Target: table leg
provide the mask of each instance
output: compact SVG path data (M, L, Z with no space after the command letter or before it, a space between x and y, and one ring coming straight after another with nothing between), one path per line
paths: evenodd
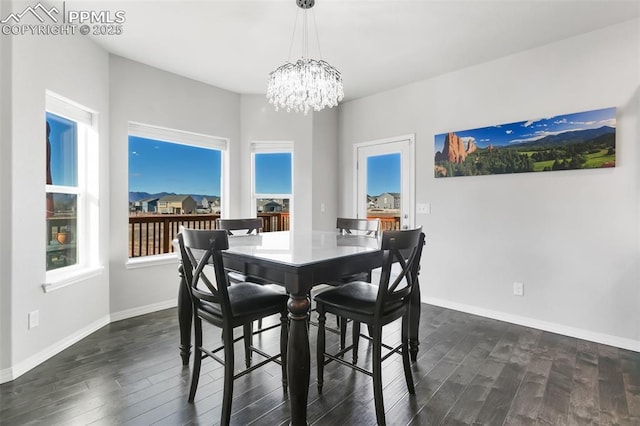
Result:
M289 387L289 398L291 409L291 420L290 424L294 426L307 425L306 421L308 392L310 377L310 355L307 322L307 317L310 304L309 298L305 295L291 295L288 302L290 324L288 345L287 364Z
M416 287L412 294L412 298L410 302L409 331L409 351L412 362L416 362L419 344L419 340L418 336L419 328L421 305L420 289L419 282L416 280Z
M188 366L191 352L191 337L192 315L192 304L189 292L188 285L185 280L183 266L180 264L179 271L180 279L178 301L178 315L180 334L180 357L181 355L183 365Z

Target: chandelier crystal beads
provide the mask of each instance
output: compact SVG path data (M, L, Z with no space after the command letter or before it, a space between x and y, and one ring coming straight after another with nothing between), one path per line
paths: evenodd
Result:
M305 57L308 52L308 43L306 17L306 11L314 6L315 0L297 0L297 5L305 11L303 18L303 56L295 63L287 62L269 74L267 97L270 103L275 106L276 111L282 108L288 111L302 112L306 115L310 110L319 111L326 107L334 107L343 99L344 93L341 73L334 67L322 59L318 60Z

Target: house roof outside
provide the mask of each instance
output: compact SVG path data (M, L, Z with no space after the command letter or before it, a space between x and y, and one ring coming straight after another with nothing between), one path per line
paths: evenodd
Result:
M189 198L194 199L189 195L165 195L159 199L159 202L181 202Z
M139 200L138 203L147 203L157 201L161 198L155 197L149 197L151 198L147 198Z

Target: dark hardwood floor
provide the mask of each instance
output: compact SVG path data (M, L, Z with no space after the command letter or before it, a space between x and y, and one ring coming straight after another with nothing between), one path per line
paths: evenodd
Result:
M402 371L401 358L395 356L385 362L383 371L384 395L387 422L391 425L534 425L640 425L640 354L616 348L427 305L422 305L419 357L413 368L416 396L408 395ZM223 369L216 363L205 359L195 403L187 404L190 370L182 367L178 351L179 336L176 309L170 309L110 324L15 380L0 386L0 424L5 425L43 424L48 425L142 425L219 424ZM308 423L318 425L375 425L372 383L368 377L335 363L326 366L323 395L319 396L315 384L315 327L310 328L312 364L308 411ZM287 425L289 406L281 388L279 366L271 364L237 380L234 391L232 425ZM258 341L269 350L277 351L278 330ZM361 343L360 364L369 366L370 360L368 344ZM399 340L399 327L391 327L384 339ZM327 333L327 347L336 347L339 336ZM220 332L213 328L204 340L220 339ZM242 366L243 350L238 344L236 366Z

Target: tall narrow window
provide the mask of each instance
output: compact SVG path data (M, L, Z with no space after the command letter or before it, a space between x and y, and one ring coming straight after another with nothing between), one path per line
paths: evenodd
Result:
M181 225L202 229L214 229L216 219L220 217L223 197L223 161L227 143L226 140L204 135L146 125L131 123L129 129L129 242L128 253L130 258L165 254L173 251L172 241L176 236Z
M277 231L290 229L291 219L291 210L293 198L292 177L292 143L285 143L256 142L252 144L253 168L253 203L257 216L263 218L264 231Z
M45 121L46 133L46 260L47 284L53 284L66 278L68 272L77 272L84 268L98 266L98 155L97 120L95 114L72 102L47 92Z

